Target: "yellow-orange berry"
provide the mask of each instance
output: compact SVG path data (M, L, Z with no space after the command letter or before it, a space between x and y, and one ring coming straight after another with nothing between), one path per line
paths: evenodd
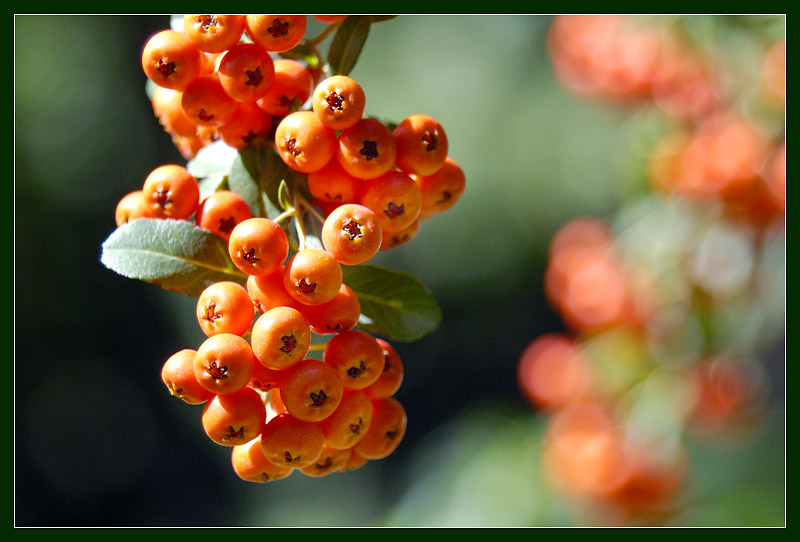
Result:
M215 442L223 446L234 446L248 442L260 434L266 419L266 409L259 393L252 388L246 386L233 393L216 396L205 404L203 411L201 421L206 434Z
M448 157L442 167L432 175L412 175L411 177L420 189L421 201L420 219L424 220L449 209L459 200L466 188L466 179L463 170L453 159Z
M210 336L222 333L229 333L242 336L249 330L253 322L255 312L249 295L245 287L238 283L231 281L219 281L205 288L198 298L196 314L199 325L206 336Z
M234 446L231 455L232 466L235 473L242 479L249 482L264 483L286 478L295 470L290 467L277 465L267 460L264 454L261 442L261 435L259 435L248 442Z
M228 333L221 333L207 338L197 350L194 363L194 372L199 383L207 389L218 395L233 393L242 389L248 384L253 375L256 360L249 343L241 336Z
M394 169L376 178L365 181L360 198L360 204L370 208L378 218L383 233L395 233L410 227L418 218L421 212L422 200L419 187L408 174Z
M336 154L336 131L324 125L312 111L303 110L291 113L282 119L276 128L275 137L276 148L281 158L287 166L301 173L310 173L318 170L325 166Z
M302 313L292 307L280 306L269 310L260 316L253 325L251 337L251 343L255 356L261 364L270 369L279 370L286 369L303 359L308 351L311 341L311 332L310 327Z
M431 175L442 167L448 155L449 148L446 134L440 123L428 115L417 114L409 116L399 123L393 132L397 149L396 166L407 173L419 175Z
M321 238L324 248L336 258L342 265L356 265L366 262L376 255L380 248L382 240L382 229L379 219L373 210L360 204L351 203L339 206L330 213L324 222L321 233Z
M228 241L233 230L240 222L252 218L252 212L246 201L238 193L227 190L218 190L205 198L198 207L195 217L195 223L199 226L210 231L224 240Z
M171 395L178 398L191 405L196 405L204 403L215 396L212 392L200 385L195 376L194 369L194 360L197 352L192 349L183 349L170 356L162 367L161 376L163 382L167 387Z
M208 53L221 53L238 44L245 30L245 15L237 14L207 15L203 14L185 14L183 19L184 34L201 50Z
M286 262L283 278L285 288L289 295L297 301L306 305L317 305L329 302L335 297L341 287L343 275L341 264L331 253L321 249L307 248L296 253Z
M148 204L145 199L143 190L138 190L129 193L122 197L115 208L115 222L118 227L130 221L140 218L152 217Z
M238 223L231 233L228 246L229 254L236 268L249 275L267 275L279 269L288 256L289 249L287 235L280 225L268 218L262 217L254 217Z
M373 418L367 434L352 448L360 455L368 459L381 459L386 457L394 451L403 439L407 428L407 416L404 408L400 402L392 396L386 398L373 400Z
M146 178L143 185L144 198L147 204L151 216L157 218L188 219L196 210L199 204L199 185L197 180L185 167L175 164L167 164L156 168Z
M172 30L162 30L149 38L143 49L141 57L144 74L157 85L166 88L180 90L185 88L200 75L203 61L202 52L185 34Z
M341 130L352 126L361 119L365 109L366 99L363 89L354 79L344 75L334 75L319 83L313 93L311 106L314 112L325 125L336 130Z
M369 179L378 177L390 170L395 165L396 153L396 143L391 130L384 124L376 119L368 118L363 118L354 125L341 131L338 138L338 144L335 149L337 158L345 170L353 176L363 179Z
M307 25L307 15L283 15L249 14L245 16L245 29L252 41L269 51L278 53L288 51L300 43L305 36Z
M296 418L289 413L282 413L270 418L263 427L261 435L261 444L263 453L267 460L276 465L296 469L301 469L313 464L322 453L325 442L322 430L316 423L303 421Z

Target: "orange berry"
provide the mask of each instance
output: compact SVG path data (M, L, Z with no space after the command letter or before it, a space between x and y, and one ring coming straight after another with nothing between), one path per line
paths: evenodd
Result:
M319 422L325 436L326 444L332 449L349 449L353 447L366 435L372 421L373 405L369 396L361 390L345 390L340 404L332 414Z
M183 91L156 86L152 95L151 102L154 113L162 126L166 132L173 136L183 136L192 137L196 135L198 126L187 117L181 105Z
M299 470L304 474L313 477L319 477L326 476L335 472L340 472L345 470L350 458L351 450L339 450L332 448L326 444L323 448L322 452L317 460L312 464Z
M183 90L181 105L188 119L199 126L211 128L218 128L229 122L235 114L238 104L224 89L217 75L200 75Z
M313 92L313 79L311 73L304 64L292 59L284 58L274 59L274 80L266 94L257 101L257 105L272 116L283 117L296 110L306 102Z
M289 249L287 235L280 225L268 218L260 217L254 217L243 221L236 225L230 235L228 247L230 257L238 269L249 275L265 275L276 271L284 262L288 255Z
M279 466L267 460L264 454L261 442L261 434L247 443L235 445L232 450L231 457L232 466L235 473L243 480L258 483L264 483L282 479L288 477L295 469L285 466Z
M376 338L365 332L353 329L333 336L326 345L323 354L323 361L335 369L345 388L357 390L366 388L375 382L381 375L385 362L383 350Z
M222 395L217 395L207 402L203 410L201 422L206 434L216 443L225 446L233 446L245 443L257 437L261 432L266 419L266 410L261 397L257 391L252 388L246 386L235 392Z
M249 14L245 16L246 31L252 41L269 51L278 53L288 51L300 43L305 36L307 25L307 15L281 15Z
M392 396L398 391L404 378L404 368L402 360L394 347L382 338L375 338L383 350L384 358L384 365L381 374L375 382L364 389L365 393L373 398L382 398Z
M464 192L466 187L466 179L463 170L453 159L447 158L443 166L433 174L427 175L412 175L411 177L419 187L422 200L420 219L424 220L449 209L457 202Z
M177 352L168 358L162 367L161 374L162 381L167 387L171 395L176 397L191 405L203 404L215 395L200 384L195 377L194 368L194 360L197 352L192 349L184 349Z
M357 178L368 179L379 177L394 167L396 156L396 143L391 130L384 124L377 120L369 118L363 118L352 126L341 131L338 140L338 144L335 149L337 158L346 171Z
M274 80L274 63L271 56L265 49L254 43L238 43L226 51L220 60L217 70L220 83L228 95L238 102L254 103L267 93Z
M296 469L301 469L311 465L321 456L324 446L324 436L320 427L315 423L303 421L296 418L289 413L281 413L271 418L263 427L261 435L261 444L263 453L267 460L276 465Z
M281 158L285 164L294 170L303 173L309 173L319 170L333 158L336 152L336 132L323 124L313 112L304 110L291 113L282 119L276 128L275 137L276 148Z
M143 190L138 190L129 193L122 197L118 203L115 210L115 222L118 227L130 221L140 218L152 216L148 205L145 199Z
M407 415L401 403L393 397L373 400L373 418L369 429L364 437L353 448L354 452L367 459L382 459L391 454L399 445L405 434L407 427Z
M361 86L352 78L342 75L334 75L319 83L313 92L311 105L314 112L325 125L336 130L341 130L352 126L361 119L365 109L365 94Z
M321 232L321 238L324 248L336 258L342 265L356 265L366 262L376 255L380 248L382 239L382 231L379 219L373 210L363 205L353 203L340 205L330 213L324 222Z
M252 103L240 103L234 115L229 122L218 129L219 136L228 145L239 150L247 148L257 141L268 141L271 135L273 124L273 118L256 105Z
M430 175L436 172L444 165L449 149L447 136L441 124L433 118L426 115L419 114L409 116L399 123L393 132L397 149L396 166L407 173L418 175Z
M284 286L289 295L298 302L307 305L319 305L331 301L338 293L342 283L343 275L341 265L337 259L330 253L320 249L308 248L295 253L286 264L283 276Z
M318 305L302 305L298 308L303 314L313 332L322 335L330 335L350 330L357 325L361 313L360 302L356 294L350 287L343 283L335 297L329 302Z
M303 305L289 295L284 285L283 277L285 266L281 265L277 270L265 275L248 277L246 286L250 295L252 301L256 309L259 313L263 314L273 308L283 306L290 306L298 309Z
M356 470L360 468L365 465L368 461L368 459L357 453L355 449L350 449L351 453L347 463L344 467L343 471L347 472Z
M318 422L330 416L340 404L344 389L342 382L336 370L330 365L320 360L307 358L295 364L282 373L279 385L281 399L287 411L297 418L309 422Z
M207 196L200 204L195 215L195 223L200 227L208 230L227 242L235 226L247 219L252 218L252 213L246 201L238 193L227 190L219 190Z
M364 181L349 174L342 166L338 160L334 157L324 166L320 169L307 175L307 183L309 191L317 200L338 205L358 202L362 186Z
M268 398L267 403L274 413L277 414L288 412L282 400L280 394L280 390L278 386L273 389L269 390Z
M259 316L252 328L251 343L255 356L261 364L270 369L279 370L286 369L303 359L308 351L311 341L311 330L304 316L296 309L284 306L271 309Z
M251 387L262 392L269 392L276 391L284 375L279 371L272 370L265 367L260 363L256 362L254 365L254 369L253 374L248 384Z
M391 170L376 178L365 181L360 198L360 204L369 208L376 214L383 233L395 233L410 227L418 218L421 212L422 204L421 193L419 187L407 173Z
M220 333L229 333L241 336L247 332L253 323L254 315L254 309L249 295L245 287L238 283L230 281L223 281L212 284L204 289L198 299L196 310L197 320L204 334L209 337Z
M174 164L167 164L156 168L146 178L143 185L144 198L148 206L151 216L157 218L188 219L196 210L199 204L199 186L198 182L185 167Z
M200 346L195 357L194 366L195 377L202 386L216 394L229 394L240 390L249 383L253 375L256 360L249 343L241 336L228 333L221 333L207 338Z
M166 88L180 90L184 89L200 75L203 61L201 52L185 34L172 30L162 30L149 38L143 49L141 57L144 74L157 85Z
M244 15L232 14L218 15L186 14L183 18L184 33L200 50L210 53L221 53L235 46L241 39L245 29L245 20Z
M519 386L527 400L536 408L556 408L585 398L590 389L591 382L588 362L583 356L577 344L568 336L556 334L546 334L532 341L521 354L517 374Z
M342 22L349 15L312 15L312 17L323 23L328 24L333 24Z
M396 232L383 232L380 251L386 251L401 246L407 243L416 236L420 229L421 225L421 220L417 219L409 226Z

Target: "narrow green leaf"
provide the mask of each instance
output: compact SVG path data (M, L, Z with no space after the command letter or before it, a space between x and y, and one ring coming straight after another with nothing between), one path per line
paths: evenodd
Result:
M282 204L280 197L280 186L282 182L286 181L290 192L303 189L302 185L305 181L305 177L291 170L283 161L272 145L264 143L253 145L239 152L231 167L228 180L230 189L240 194L249 204L254 216L258 216L274 218L281 212Z
M356 266L343 266L343 280L355 293L360 301L362 314L358 327L367 331L382 335L392 340L407 342L413 342L435 331L441 323L442 315L440 307L426 286L415 277L409 274L372 265L363 264Z
M164 289L197 296L210 284L220 281L233 281L246 285L246 276L234 266L228 254L226 241L188 221L141 218L122 225L109 235L102 246L101 263L122 276L160 285Z
M260 160L260 153L257 147L250 147L238 153L231 164L228 175L228 185L230 189L240 195L247 203L253 216L269 216L260 191L259 177L261 169Z
M292 204L288 186L285 180L281 180L278 190L278 199L280 206L284 211L288 210L292 208Z
M353 15L346 18L337 29L331 42L327 57L327 61L333 74L348 75L355 66L368 36L372 20L370 16L357 16Z

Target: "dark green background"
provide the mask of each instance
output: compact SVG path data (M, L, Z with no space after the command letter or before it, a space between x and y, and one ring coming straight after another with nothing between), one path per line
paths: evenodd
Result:
M19 526L365 526L379 525L532 526L569 524L564 508L542 484L534 456L542 424L518 392L515 370L519 354L534 337L562 326L543 298L542 281L548 241L560 225L575 215L610 216L640 188L621 172L620 152L629 135L630 113L572 98L555 82L544 50L548 16L406 16L374 25L353 75L367 92L367 113L397 121L414 112L435 116L447 130L451 154L467 173L467 192L452 210L427 222L414 242L379 257L379 264L412 272L428 285L442 306L445 321L436 333L413 344L396 344L406 366L406 379L398 395L409 413L407 438L392 456L351 473L313 479L298 474L269 485L244 484L230 470L229 450L209 442L200 425L200 410L170 397L160 380L160 366L173 351L198 345L202 337L194 319L194 299L116 275L99 264L101 242L114 230L114 207L121 196L139 187L150 170L165 163L185 163L151 113L138 56L148 36L169 26L169 16L15 16L14 90L15 94L14 238L15 258L14 426L15 524ZM777 401L775 423L753 441L732 445L705 444L698 449L698 481L707 498L678 523L781 525L784 521L784 411ZM769 359L777 372L776 396L781 399L782 337Z

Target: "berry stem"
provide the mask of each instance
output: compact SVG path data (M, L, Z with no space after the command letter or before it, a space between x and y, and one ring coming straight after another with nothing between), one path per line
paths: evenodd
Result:
M298 213L296 207L291 208L286 210L279 215L274 219L274 222L279 224L283 221L287 219L292 217L296 217Z
M316 51L316 47L321 43L339 27L340 23L331 23L318 35L316 37L309 39L306 43L308 46Z

